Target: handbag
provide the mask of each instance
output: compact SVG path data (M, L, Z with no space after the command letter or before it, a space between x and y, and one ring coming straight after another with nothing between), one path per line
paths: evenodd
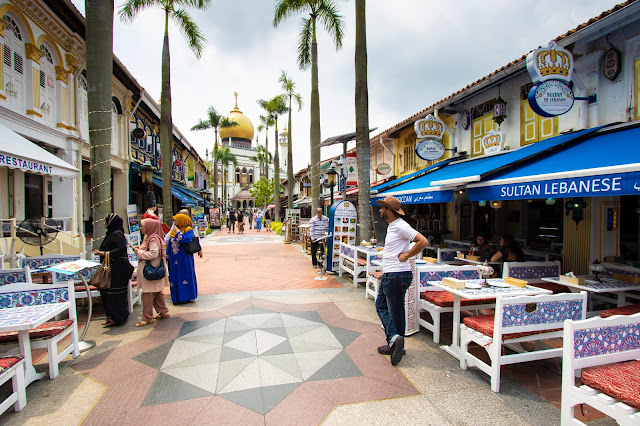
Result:
M102 263L91 277L89 281L90 285L95 287L99 290L106 290L110 289L111 283L111 275L110 258L108 250L105 254L104 259Z
M199 238L194 236L192 240L188 243L182 243L182 245L184 249L187 254L194 254L202 250L202 249L199 242Z
M145 279L152 281L161 279L165 277L166 273L164 261L162 261L160 266L156 267L151 264L151 260L147 260L144 267L143 271L143 275Z

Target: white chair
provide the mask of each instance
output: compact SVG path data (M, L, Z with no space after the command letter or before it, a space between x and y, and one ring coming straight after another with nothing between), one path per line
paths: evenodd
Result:
M509 297L500 297L496 299L495 315L482 315L465 318L460 328L460 342L461 348L460 367L466 370L468 365L476 367L491 377L491 390L499 393L501 366L562 356L562 348L543 348L539 350L525 351L519 343L527 341L538 341L554 338L561 338L563 324L566 319L584 319L586 315L587 299L586 291L579 293L564 293L548 295ZM491 363L487 363L469 352L468 347L472 341L487 350ZM515 350L516 354L506 354L503 350L503 345Z
M32 281L30 268L27 266L24 267L11 269L4 269L0 270L0 286L22 283L31 283Z
M0 414L4 413L12 404L16 413L22 410L26 404L26 386L24 376L24 360L22 356L18 355L9 355L0 357L0 387L10 379L12 380L12 393L0 403Z
M640 425L640 390L632 385L634 380L637 385L640 372L640 314L626 316L614 316L603 319L597 317L582 321L566 321L564 327L564 339L565 343L563 353L562 374L561 422L563 426L585 424L574 418L574 406L581 404L586 404L613 418L621 425ZM575 379L580 375L583 385L575 386Z
M561 265L559 261L529 261L525 262L505 262L503 265L503 278L510 277L527 281L527 283L536 287L546 289L555 293L570 292L569 288L563 285L542 281L542 278L551 277L558 277L561 273Z
M441 314L453 312L453 297L451 293L447 291L443 291L433 286L428 284L428 281L440 281L445 277L460 279L479 279L480 277L476 265L465 265L461 266L451 265L423 265L418 267L418 293L417 297L418 309L418 324L424 328L432 332L434 343L440 343ZM467 299L463 299L462 304L474 310L494 308L495 303L495 299L481 299L475 300ZM422 319L420 315L421 310L427 312L432 317L432 322Z

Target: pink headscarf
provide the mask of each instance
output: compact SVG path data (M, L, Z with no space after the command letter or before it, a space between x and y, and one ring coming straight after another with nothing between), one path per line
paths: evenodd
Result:
M158 220L150 218L146 219L142 219L142 223L146 232L146 237L143 241L141 245L141 249L147 251L149 250L149 243L151 239L155 240L157 244L161 247L161 251L164 255L165 248L164 239L164 235L161 222Z

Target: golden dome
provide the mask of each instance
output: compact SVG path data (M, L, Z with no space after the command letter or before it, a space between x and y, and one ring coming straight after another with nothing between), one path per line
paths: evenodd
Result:
M235 92L236 102L235 106L226 117L231 121L234 121L239 124L230 128L219 128L219 134L222 140L228 142L229 136L234 140L249 142L253 141L254 133L254 127L252 123L239 109L237 105L237 92Z

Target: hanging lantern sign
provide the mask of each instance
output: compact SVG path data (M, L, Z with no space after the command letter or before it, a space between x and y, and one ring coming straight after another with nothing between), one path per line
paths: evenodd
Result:
M547 47L538 49L528 54L526 62L528 71L534 84L528 95L529 104L536 114L546 117L552 117L564 114L572 108L574 101L574 94L570 85L573 68L573 58L571 52L558 46L552 40Z
M503 133L492 130L482 138L481 143L485 154L489 154L496 153L502 151L504 144L505 137Z
M441 141L444 133L445 125L442 121L429 114L428 116L415 122L414 127L418 140L415 150L417 156L424 160L430 161L439 159L445 154L445 148Z

